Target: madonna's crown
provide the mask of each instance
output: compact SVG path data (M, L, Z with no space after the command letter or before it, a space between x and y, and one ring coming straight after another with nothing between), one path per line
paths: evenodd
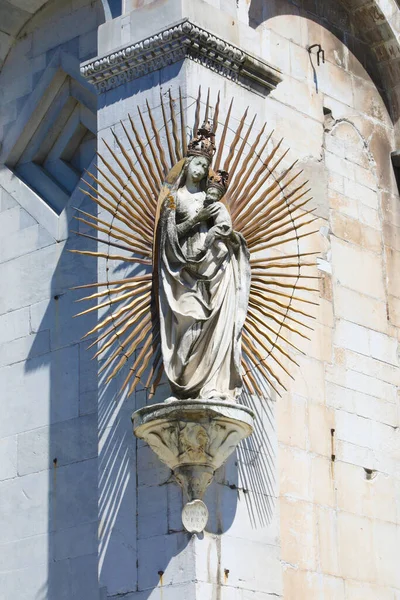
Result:
M229 176L229 172L222 170L217 170L216 172L212 172L212 175L208 178L207 189L211 187L217 188L224 196L228 188L229 182L228 183Z
M216 150L215 143L215 135L211 128L210 122L204 122L202 127L198 129L195 137L190 141L188 145L187 156L204 156L211 162Z

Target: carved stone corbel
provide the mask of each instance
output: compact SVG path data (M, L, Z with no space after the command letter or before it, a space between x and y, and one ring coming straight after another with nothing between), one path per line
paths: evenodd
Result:
M183 489L188 500L183 512L183 522L188 531L202 531L206 525L208 513L201 499L206 489L211 482L215 472L228 458L234 451L241 440L249 436L253 430L253 414L250 409L240 405L221 402L195 400L175 401L145 407L132 414L133 429L136 436L144 440L164 463L173 471L176 481Z

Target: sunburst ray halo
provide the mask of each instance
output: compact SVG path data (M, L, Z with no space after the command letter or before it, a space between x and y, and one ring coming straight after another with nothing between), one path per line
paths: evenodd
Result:
M187 128L182 93L174 100L170 89L166 101L160 93L159 114L146 103L146 112L137 107L137 116L129 116L129 125L122 123L123 137L119 138L113 130L114 148L104 140L107 156L98 154L99 164L96 173L87 173L82 191L103 211L108 214L108 220L83 211L75 219L94 230L98 237L79 232L75 233L101 242L106 248L93 252L74 250L79 253L132 265L141 265L147 272L113 280L108 277L106 281L79 286L75 289L100 288L79 300L96 301L95 305L75 315L82 316L94 311L107 311L86 335L96 336L90 347L99 344L94 357L105 359L100 370L107 371L107 381L111 380L127 365L127 373L120 389L131 394L141 380L151 397L160 383L163 371L157 304L157 255L156 232L161 206L181 170L187 148ZM315 265L311 259L317 252L300 252L301 241L316 233L316 218L308 207L311 199L306 181L301 181L301 171L296 168L296 161L285 167L288 150L282 151L282 140L274 143L273 132L267 132L267 125L263 124L255 136L255 117L247 123L248 110L244 111L228 148L226 141L232 130L232 99L223 126L219 127L220 97L218 93L212 121L218 149L212 169L229 171L230 187L223 200L231 212L233 228L244 236L251 254L250 263L252 273L248 311L242 337L242 364L245 389L251 394L264 395L262 382L266 381L279 394L279 388L285 389L284 377L291 376L290 364L297 364L293 354L300 351L292 337L308 338L312 306L317 304L311 295L318 290L311 283L316 277L303 271ZM203 115L200 87L195 105L194 133L202 121L210 118L210 94L209 89ZM167 142L164 150L161 133ZM160 131L156 126L160 120L162 124Z

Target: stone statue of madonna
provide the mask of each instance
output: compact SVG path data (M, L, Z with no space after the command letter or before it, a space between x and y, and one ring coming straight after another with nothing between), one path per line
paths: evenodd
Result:
M162 204L159 224L158 273L161 341L164 366L174 398L235 402L242 390L241 366L241 332L246 316L250 283L249 253L244 238L233 230L229 211L220 200L226 191L228 174L222 171L214 173L210 169L215 147L212 133L204 125L189 144L186 158L182 163L169 194Z

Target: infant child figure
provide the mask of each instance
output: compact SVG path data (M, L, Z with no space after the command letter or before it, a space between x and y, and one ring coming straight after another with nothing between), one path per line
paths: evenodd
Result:
M226 239L230 238L232 242L236 245L236 235L232 228L231 218L227 207L220 201L226 192L228 185L228 172L219 170L209 178L205 198L204 207L212 207L212 217L214 224L209 230L205 239L203 252L206 252L213 244L218 239Z

